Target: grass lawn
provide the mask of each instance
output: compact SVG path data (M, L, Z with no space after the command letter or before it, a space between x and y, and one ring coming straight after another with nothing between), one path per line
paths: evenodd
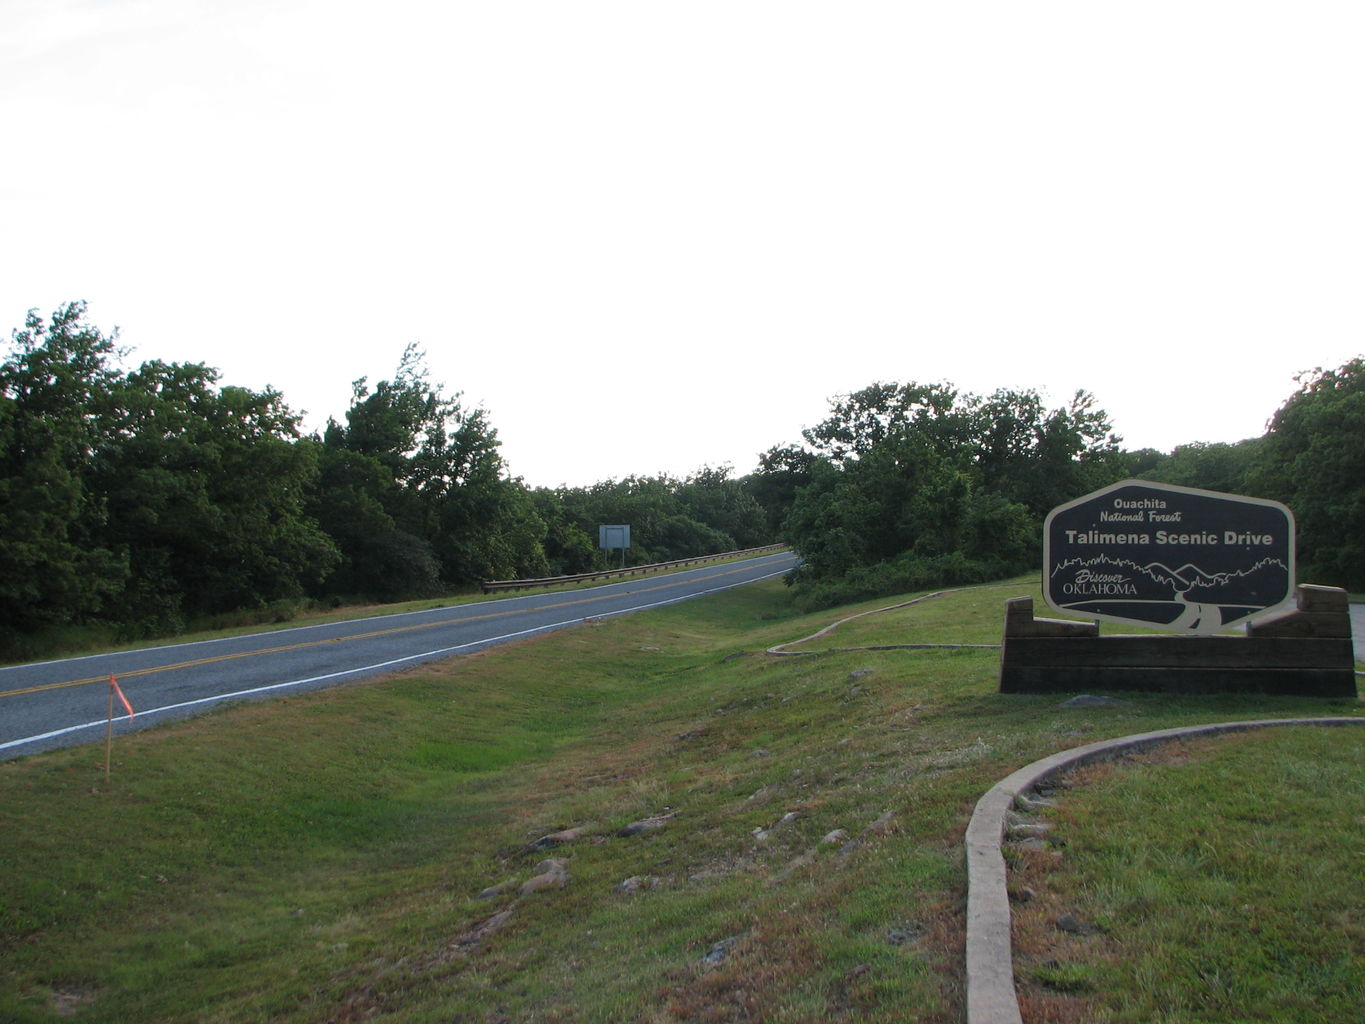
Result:
M1365 731L1295 727L1176 743L1076 773L1047 814L1063 846L1014 854L1016 895L1025 884L1035 896L1015 908L1016 974L1029 1021L1179 1024L1267 1021L1282 1023L1360 1020L1365 1006L1365 891ZM1066 914L1079 928L1057 927Z
M649 612L594 623L342 688L235 708L117 739L112 790L103 790L103 746L71 749L0 764L0 1021L187 1021L886 1021L956 1022L962 1018L963 830L976 799L1000 777L1045 754L1107 736L1237 717L1360 714L1359 702L1228 696L1124 695L1116 707L1061 709L1061 698L996 694L997 652L989 650L856 650L781 658L760 653L876 603L812 616L795 613L779 580ZM1038 591L1028 582L946 595L852 623L804 650L925 642L998 643L1004 598ZM1360 917L1360 886L1335 894ZM1127 814L1112 827L1125 836L1133 822Z

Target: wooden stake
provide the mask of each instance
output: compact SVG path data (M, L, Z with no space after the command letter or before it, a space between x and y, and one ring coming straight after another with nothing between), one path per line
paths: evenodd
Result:
M106 791L110 788L112 742L112 728L114 708L114 687L112 679L109 684L107 729L106 736L106 762L105 766L106 782Z

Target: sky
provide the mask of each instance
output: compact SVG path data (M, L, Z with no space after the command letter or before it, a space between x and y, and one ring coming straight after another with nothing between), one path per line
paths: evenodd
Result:
M102 330L119 327L130 367L150 359L214 365L224 384L279 389L310 431L344 416L356 378L390 379L407 344L424 347L432 380L487 411L511 474L542 487L731 465L738 475L827 415L829 399L879 381L950 382L969 392L1035 388L1054 406L1087 389L1131 449L1258 437L1305 369L1337 367L1365 352L1365 5L1353 2L918 2L449 0L0 0L0 330L79 299Z

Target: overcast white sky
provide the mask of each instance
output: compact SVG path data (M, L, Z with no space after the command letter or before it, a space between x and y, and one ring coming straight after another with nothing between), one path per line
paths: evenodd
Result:
M0 329L77 298L142 359L209 362L229 385L279 388L311 429L346 411L352 379L390 377L407 342L425 346L433 378L487 408L512 473L537 486L729 464L747 473L760 452L823 418L829 397L880 380L950 381L970 391L1036 387L1058 405L1079 387L1093 392L1131 448L1255 437L1305 368L1338 366L1365 350L1365 6L1357 2L883 3L452 0L0 0Z

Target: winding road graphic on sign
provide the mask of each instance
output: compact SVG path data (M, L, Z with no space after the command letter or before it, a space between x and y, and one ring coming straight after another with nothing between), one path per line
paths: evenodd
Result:
M1177 590L1173 597L1184 607L1178 617L1170 623L1170 628L1192 632L1215 631L1222 626L1221 608L1217 605L1207 605L1199 603L1193 603L1188 600L1186 590Z

